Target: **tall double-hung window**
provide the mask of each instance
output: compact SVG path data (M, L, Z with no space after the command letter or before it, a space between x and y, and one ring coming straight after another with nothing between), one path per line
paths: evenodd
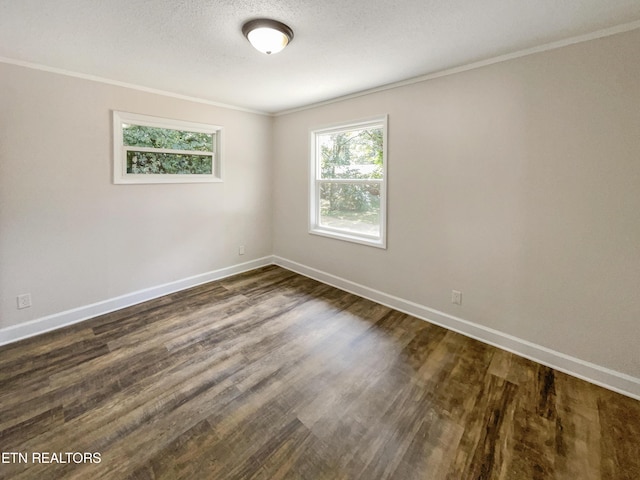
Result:
M387 128L387 116L311 130L310 221L310 233L382 248L386 248L386 182L387 160L386 150Z

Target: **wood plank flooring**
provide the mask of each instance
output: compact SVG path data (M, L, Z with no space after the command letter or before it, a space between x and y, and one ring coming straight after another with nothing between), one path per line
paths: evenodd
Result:
M363 479L582 479L640 479L640 403L524 359L275 266L271 266L141 304L44 335L0 348L0 479ZM100 464L65 453L99 453ZM46 451L67 463L42 463Z

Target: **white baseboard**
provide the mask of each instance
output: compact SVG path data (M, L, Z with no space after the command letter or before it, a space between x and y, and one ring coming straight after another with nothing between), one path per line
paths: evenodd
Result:
M287 269L395 309L440 326L537 362L565 373L630 397L640 400L640 379L550 349L499 331L445 313L350 281L278 256L273 256L273 263Z
M77 308L47 316L17 325L11 326L0 330L0 345L7 344L73 324L101 315L185 289L271 264L273 263L273 256L269 256L205 273L168 283L141 290L135 292Z

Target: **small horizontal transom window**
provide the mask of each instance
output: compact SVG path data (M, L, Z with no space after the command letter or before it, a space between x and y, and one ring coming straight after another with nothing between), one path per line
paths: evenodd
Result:
M210 125L114 111L114 183L185 183L221 181L220 154L220 145L221 127Z

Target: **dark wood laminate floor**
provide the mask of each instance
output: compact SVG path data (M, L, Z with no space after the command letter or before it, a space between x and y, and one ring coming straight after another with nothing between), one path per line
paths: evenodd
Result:
M0 479L366 479L640 479L640 403L436 326L287 271L271 266L122 310L61 330L0 348L0 445L2 452L27 453L28 463L0 463ZM100 452L101 463L32 463L33 452Z

